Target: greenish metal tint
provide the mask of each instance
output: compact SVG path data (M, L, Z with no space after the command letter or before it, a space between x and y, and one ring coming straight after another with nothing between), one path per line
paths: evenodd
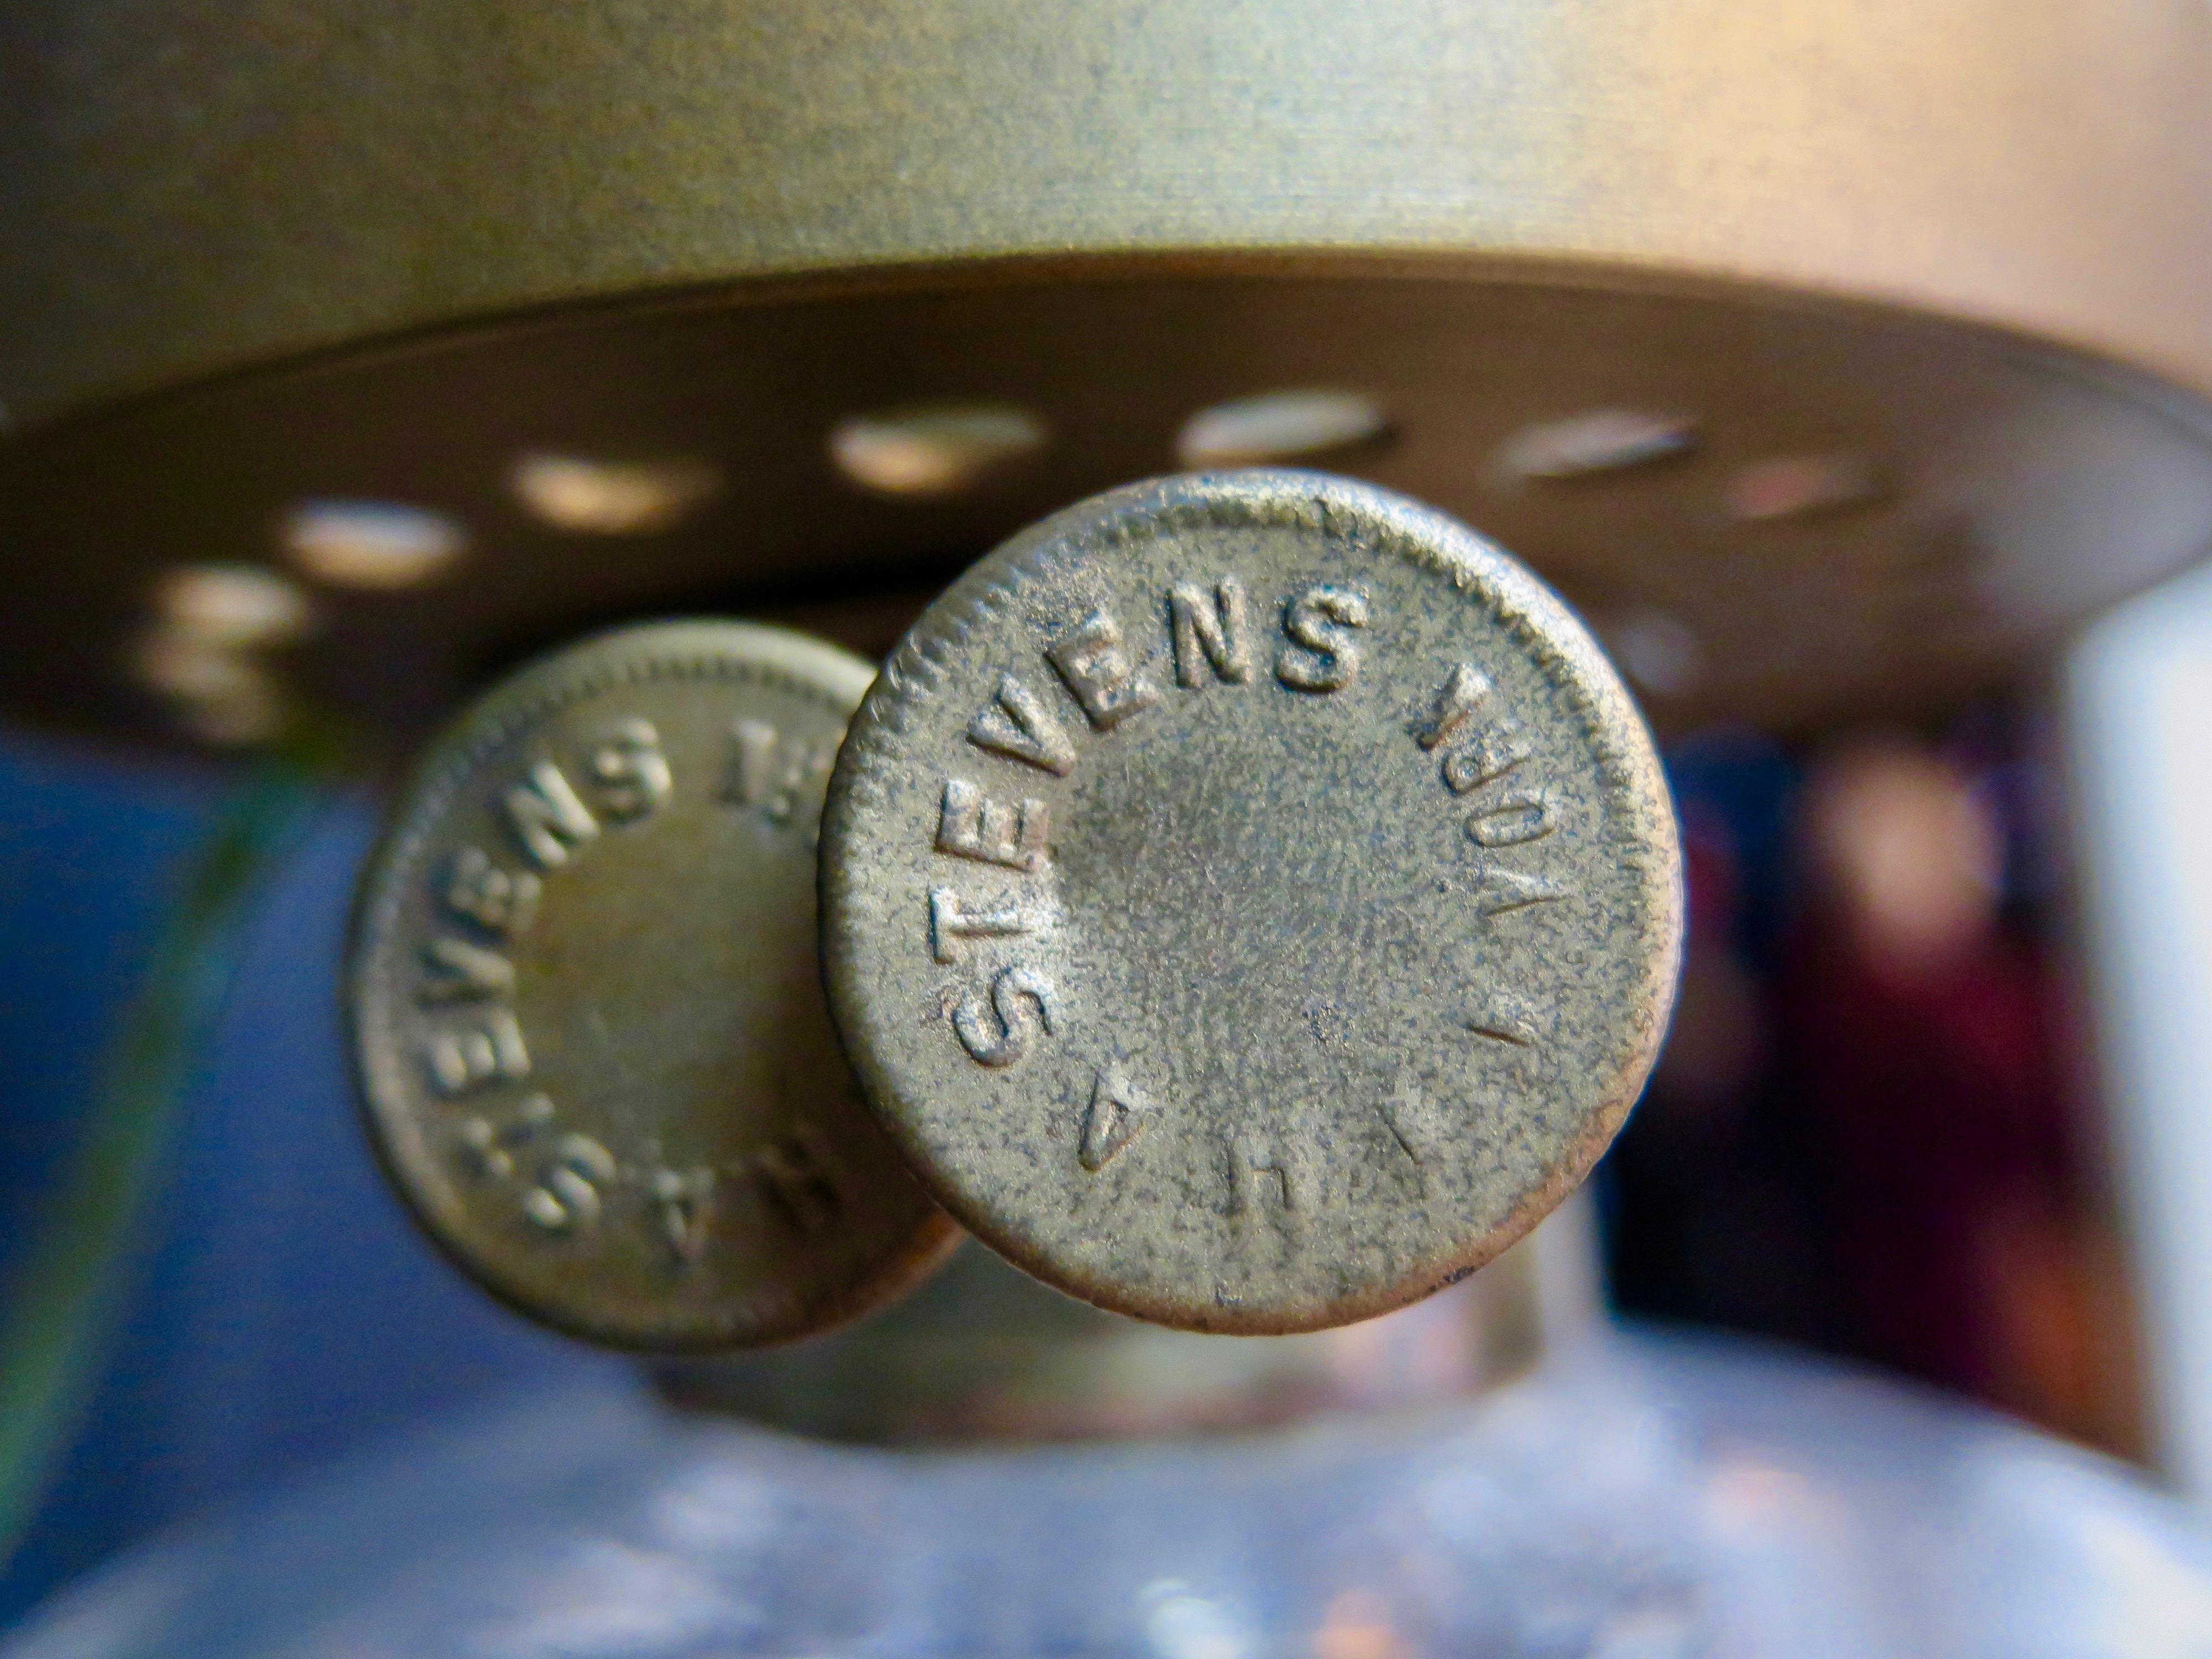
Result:
M9 1297L0 1333L0 1566L11 1558L37 1510L95 1379L125 1282L125 1262L172 1133L177 1100L190 1085L230 981L243 927L265 878L302 836L324 799L323 781L334 774L340 745L327 730L304 731L262 762L225 805L189 870L107 1059L101 1084L64 1185Z

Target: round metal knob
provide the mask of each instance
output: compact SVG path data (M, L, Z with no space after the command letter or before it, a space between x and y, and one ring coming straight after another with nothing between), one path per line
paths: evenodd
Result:
M623 629L542 659L474 705L422 762L364 879L349 987L354 1044L374 1140L401 1193L441 1247L490 1291L549 1324L596 1340L657 1352L735 1348L808 1334L879 1304L936 1262L957 1236L873 1127L841 1059L819 989L813 923L815 836L830 760L871 673L866 663L801 635L733 623L684 622Z
M823 962L836 1018L877 1110L927 1186L985 1242L1050 1284L1109 1308L1176 1327L1245 1334L1315 1328L1382 1313L1465 1275L1532 1225L1584 1175L1628 1111L1652 1060L1672 1000L1680 927L1680 860L1670 802L1643 720L1582 624L1526 569L1461 525L1398 495L1317 473L1258 471L1173 478L1115 490L1056 515L991 554L923 613L855 717L831 781L823 840Z

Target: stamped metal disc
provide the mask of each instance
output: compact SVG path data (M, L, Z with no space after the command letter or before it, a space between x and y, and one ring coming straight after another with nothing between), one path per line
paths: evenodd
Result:
M1680 858L1671 808L1648 733L1584 629L1528 571L1457 523L1388 491L1307 472L1260 471L1170 478L1113 491L1054 517L993 552L921 617L856 716L831 782L823 836L824 961L834 1013L877 1111L938 1196L990 1245L1059 1287L1112 1309L1178 1327L1252 1334L1318 1328L1386 1311L1464 1275L1528 1229L1583 1176L1626 1115L1651 1062L1672 1000L1680 929Z
M374 1141L402 1194L434 1237L463 1268L514 1307L572 1334L633 1348L672 1351L736 1347L808 1334L876 1305L931 1267L957 1236L877 1130L838 1052L817 975L813 873L823 789L841 733L872 676L863 661L797 634L734 623L677 622L623 629L540 659L470 710L418 770L365 879L356 917L349 991L355 1053Z

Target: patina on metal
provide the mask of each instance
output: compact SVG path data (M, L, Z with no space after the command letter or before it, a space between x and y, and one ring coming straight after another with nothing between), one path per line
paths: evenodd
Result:
M526 0L398 4L363 29L338 0L149 0L122 11L26 0L0 15L0 540L18 556L0 623L0 708L106 733L239 741L263 700L190 707L210 672L319 702L411 743L485 675L531 650L622 617L801 605L890 586L919 590L1064 501L1176 465L1177 434L1221 403L1287 392L1364 398L1391 435L1340 465L1488 527L1571 599L1618 652L1662 728L1720 717L1796 724L1941 708L2009 678L2086 614L2182 566L2212 541L2212 340L2198 275L2212 256L2212 17L2197 0L2098 9L2068 3L1503 0L1475 9L1440 0L1103 0L1068 10L981 0L903 0L865 9L609 0L580 19ZM148 662L140 636L176 568L212 559L261 562L308 586L318 628L252 661ZM836 437L883 414L951 404L1040 441L963 489L885 497L840 471ZM430 509L463 550L413 587L351 586L296 562L282 532L303 504L337 498ZM1495 467L1534 428L1613 414L1674 423L1689 441L1576 477ZM665 512L546 514L531 483L580 460L616 481L659 468Z
M2212 343L2197 274L2212 260L2212 111L2203 96L2212 23L2195 0L2108 7L2015 0L1781 0L1749 10L1729 0L1498 0L1474 9L1451 0L1100 0L1076 8L942 0L837 9L807 0L606 0L583 14L522 0L409 0L364 29L345 0L147 0L119 12L64 0L17 0L0 20L0 55L13 76L0 108L0 396L22 420L332 344L522 310L744 279L1000 258L1416 250L1863 296L2084 345L2212 389ZM762 388L729 364L740 396Z
M372 1137L401 1194L445 1252L495 1295L543 1322L588 1339L647 1351L723 1350L809 1335L883 1304L939 1261L957 1237L873 1126L839 1054L818 983L813 927L815 845L830 757L872 673L847 653L788 632L726 622L633 627L559 652L514 676L471 708L423 760L366 876L356 915L349 990L354 1049Z
M823 964L837 1024L880 1117L927 1183L987 1243L1051 1284L1107 1308L1177 1328L1245 1334L1316 1329L1385 1312L1466 1275L1528 1229L1582 1178L1622 1121L1650 1065L1670 1007L1680 934L1680 868L1671 806L1648 733L1625 689L1579 622L1528 571L1457 522L1387 491L1315 473L1261 469L1133 485L1065 510L989 555L927 611L892 655L842 748L823 820Z
M246 741L292 698L328 707L402 753L490 675L580 629L678 609L780 615L876 650L965 559L1071 499L1177 465L1178 436L1219 404L1281 391L1356 394L1381 413L1388 435L1331 464L1445 507L1510 544L1615 643L1662 729L1724 716L1789 725L1938 707L2010 677L2087 613L2197 557L2212 537L2212 334L2201 293L2212 198L2203 82L2212 20L2198 0L2098 9L2067 3L1509 0L1476 10L1437 0L1108 0L1073 9L909 0L866 9L611 0L583 15L516 0L398 4L366 28L339 0L153 0L119 10L29 0L0 15L0 542L14 550L0 629L0 704L11 716L146 741ZM840 471L836 435L884 412L966 400L1019 410L1043 441L959 491L887 496ZM344 582L287 541L301 507L336 500L427 510L454 550L406 584ZM307 621L286 637L181 653L148 635L179 578L216 561L299 584ZM668 514L553 521L525 482L579 459L696 483ZM1647 417L1620 467L1562 471L1608 414ZM1553 439L1547 466L1501 467L1534 427Z

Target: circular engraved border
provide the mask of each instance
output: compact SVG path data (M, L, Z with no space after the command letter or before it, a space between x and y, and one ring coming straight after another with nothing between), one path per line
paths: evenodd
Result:
M568 1317L459 1247L403 1163L385 1124L415 1114L396 1060L391 1011L398 997L392 941L409 880L420 879L436 829L483 759L552 717L618 686L691 678L769 686L814 703L846 720L875 674L865 659L833 645L788 630L732 619L686 618L628 624L587 637L537 659L465 710L416 766L396 798L400 806L365 861L349 919L340 1012L355 1092L372 1152L416 1227L452 1265L502 1304L542 1325L596 1345L640 1353L701 1354L794 1340L834 1328L892 1300L941 1265L963 1235L942 1211L925 1214L908 1248L892 1255L845 1295L808 1304L803 1328L726 1326L675 1336Z
M835 1022L872 1109L933 1195L981 1241L1017 1266L1074 1297L1128 1316L1184 1328L1249 1335L1325 1328L1389 1312L1464 1279L1517 1242L1582 1182L1621 1127L1656 1061L1673 1005L1681 959L1685 902L1678 825L1653 738L1628 690L1584 624L1540 578L1477 532L1443 513L1376 485L1300 469L1258 468L1162 477L1115 488L1040 521L986 556L930 605L899 642L852 721L830 781L822 825L821 960ZM1288 1317L1182 1303L1073 1279L935 1170L936 1148L906 1119L899 1081L872 1048L853 966L870 948L845 928L847 875L837 851L885 793L876 775L943 686L945 664L981 622L1017 605L1025 583L1105 554L1156 523L1176 528L1299 528L1358 540L1433 572L1490 612L1578 716L1606 793L1621 801L1631 831L1620 862L1641 874L1646 969L1634 1001L1641 1016L1623 1023L1619 1064L1594 1096L1583 1136L1564 1147L1547 1181L1522 1195L1509 1216L1433 1273L1340 1298L1322 1313Z

